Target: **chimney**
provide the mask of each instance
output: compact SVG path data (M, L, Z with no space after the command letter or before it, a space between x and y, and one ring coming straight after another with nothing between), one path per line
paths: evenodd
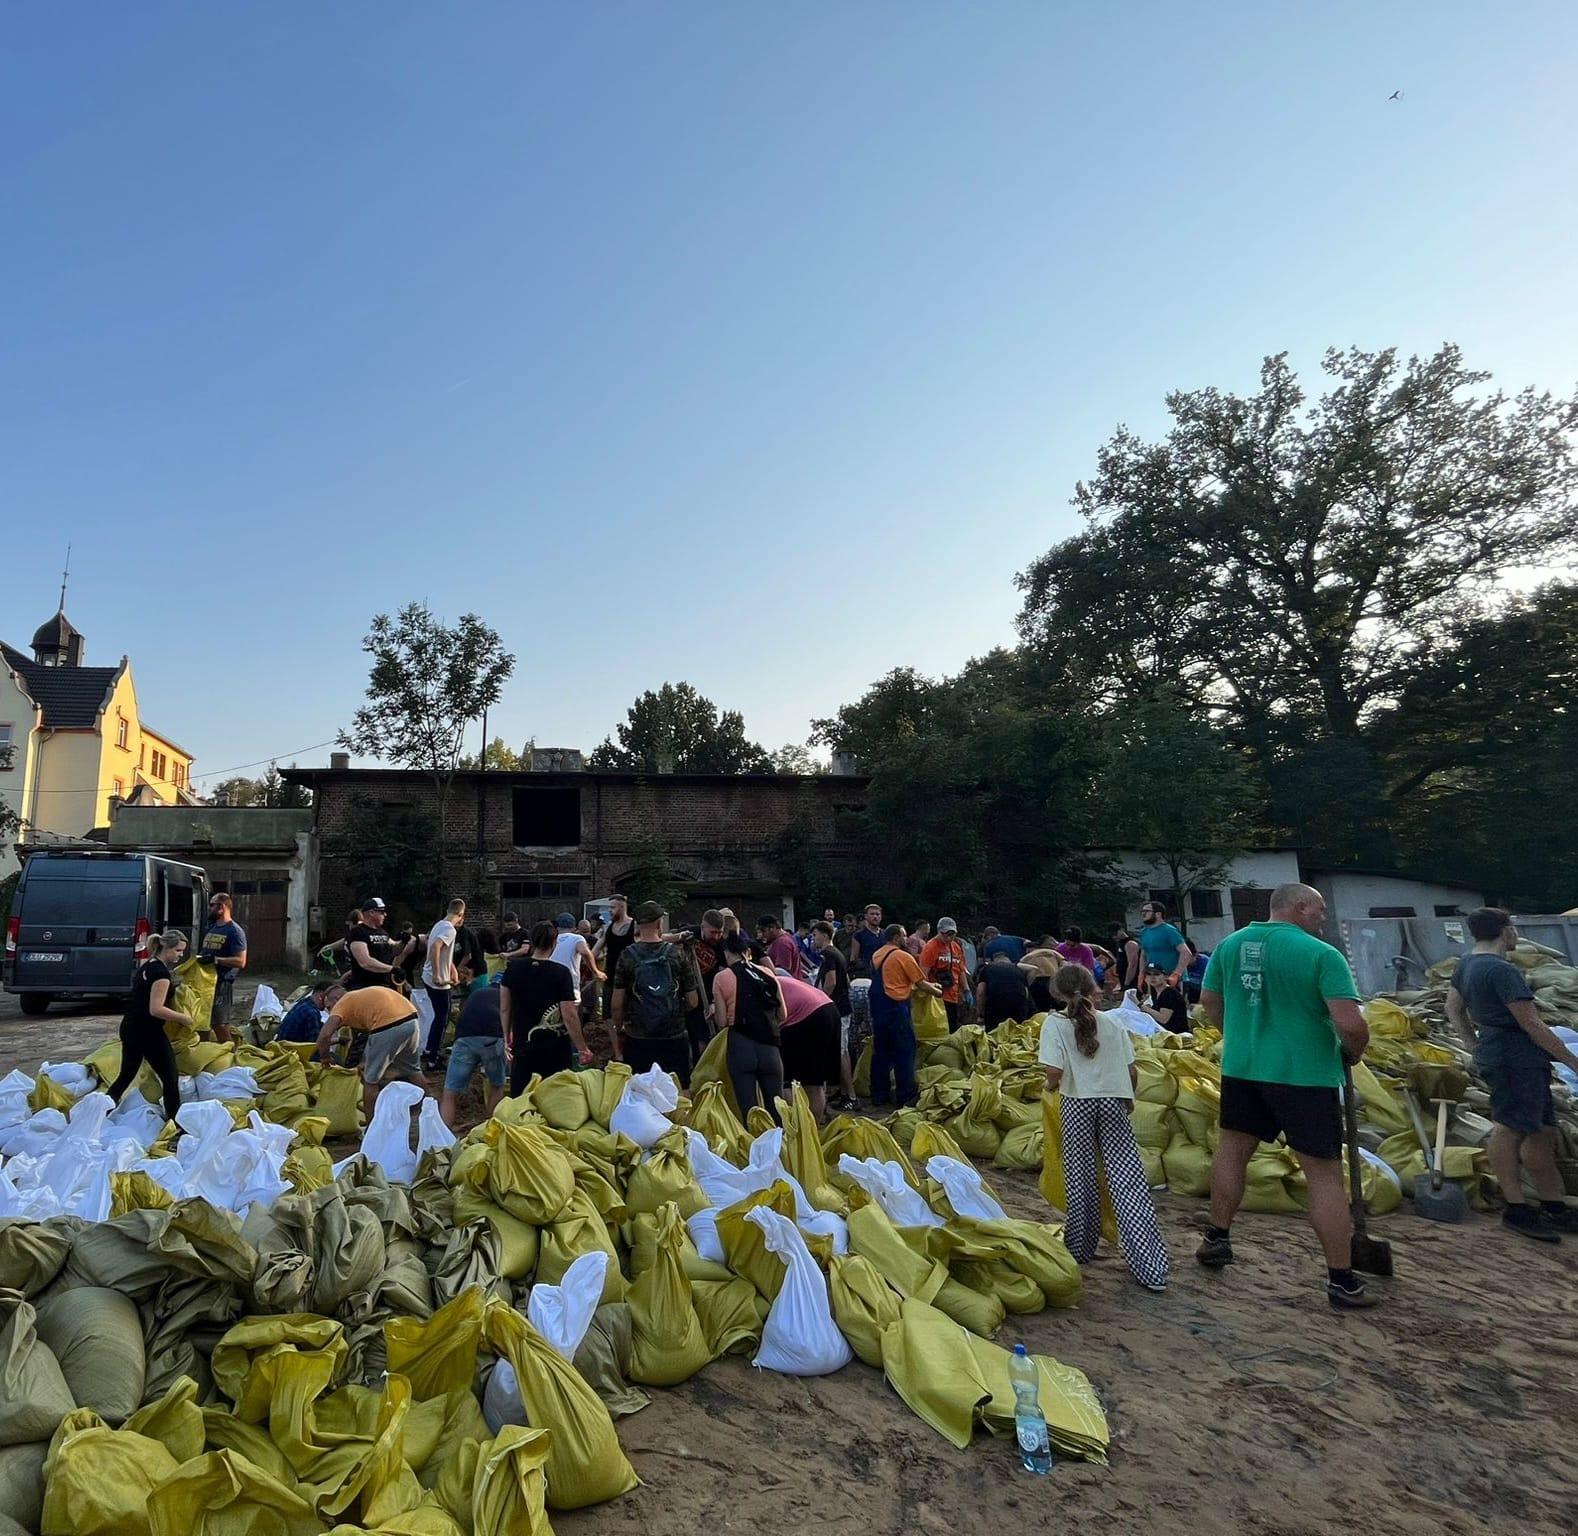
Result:
M329 765L331 771L341 772L350 770L350 753L343 751L337 751L330 754Z
M836 776L856 776L859 772L858 763L854 753L843 750L835 750L831 755L831 773Z

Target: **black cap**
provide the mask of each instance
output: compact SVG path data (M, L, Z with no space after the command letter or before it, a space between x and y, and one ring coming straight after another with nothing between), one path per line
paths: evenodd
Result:
M653 901L642 902L635 910L634 917L638 923L648 924L662 921L665 915L665 910L661 904Z
M382 899L375 896L362 901L359 908L364 912L370 910L387 911L386 905Z

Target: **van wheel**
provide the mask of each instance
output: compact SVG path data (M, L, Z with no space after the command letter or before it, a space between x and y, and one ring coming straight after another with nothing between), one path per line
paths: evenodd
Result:
M47 994L32 992L25 992L20 994L19 1001L20 1009L24 1015L35 1017L44 1015L49 1005L49 998Z

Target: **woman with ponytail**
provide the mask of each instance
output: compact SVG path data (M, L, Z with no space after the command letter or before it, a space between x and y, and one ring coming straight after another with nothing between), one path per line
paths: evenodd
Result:
M168 1005L173 982L172 967L180 961L188 944L186 935L177 930L169 930L148 940L149 958L136 971L126 1012L120 1025L121 1065L119 1075L107 1091L117 1105L145 1062L153 1067L161 1082L166 1120L174 1121L180 1106L179 1081L174 1055L164 1024L170 1022L191 1027L189 1015Z
M1060 1093L1063 1167L1067 1202L1066 1245L1082 1266L1094 1256L1101 1236L1100 1173L1104 1171L1128 1267L1140 1284L1156 1292L1166 1288L1170 1264L1130 1120L1137 1075L1132 1040L1117 1015L1097 1011L1098 987L1091 971L1079 963L1062 964L1053 980L1053 990L1066 1012L1048 1014L1042 1028L1038 1057L1046 1069L1047 1091Z

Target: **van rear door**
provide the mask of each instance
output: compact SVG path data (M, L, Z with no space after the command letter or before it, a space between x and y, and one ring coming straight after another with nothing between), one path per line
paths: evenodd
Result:
M145 860L44 857L30 859L19 894L17 951L12 986L19 991L123 994L129 990L134 968L133 949L137 919L144 914Z

